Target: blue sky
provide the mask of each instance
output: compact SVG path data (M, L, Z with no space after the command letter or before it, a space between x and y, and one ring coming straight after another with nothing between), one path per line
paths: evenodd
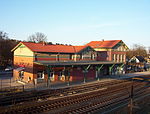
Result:
M130 48L134 44L139 44L150 48L150 0L0 0L0 30L8 33L9 37L20 40L27 40L28 36L36 32L42 32L47 36L48 40L54 43L60 43L76 45L82 45L87 43L91 41L96 41L104 39L105 40L123 40Z

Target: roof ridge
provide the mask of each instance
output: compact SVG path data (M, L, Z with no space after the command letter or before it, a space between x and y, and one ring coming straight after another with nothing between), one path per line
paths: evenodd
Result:
M74 45L64 45L66 44L63 45L59 44L61 45L57 44L55 44L49 45L51 44L47 44L43 46L66 46L70 47ZM42 43L29 42L19 42L22 43L27 43L38 44L42 45Z

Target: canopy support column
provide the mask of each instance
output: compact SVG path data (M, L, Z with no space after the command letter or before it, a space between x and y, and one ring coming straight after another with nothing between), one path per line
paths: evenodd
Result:
M110 66L109 69L109 75L112 75L112 70L115 64L114 64Z
M91 65L89 65L84 67L83 68L84 78L83 83L86 83L86 77L87 79L86 75Z
M104 64L100 65L102 66L96 66L97 77L96 75L97 78L97 81L99 81L101 69L103 68Z
M122 75L124 71L124 66L126 65L122 64L119 66L119 73L120 71Z
M48 88L50 85L50 80L51 82L50 78L51 66L49 64L47 67L47 76L48 74L47 86Z

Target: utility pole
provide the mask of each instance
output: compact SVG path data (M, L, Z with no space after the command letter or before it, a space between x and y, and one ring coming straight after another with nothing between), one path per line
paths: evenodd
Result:
M133 114L133 79L132 81L131 91L130 100L130 114Z

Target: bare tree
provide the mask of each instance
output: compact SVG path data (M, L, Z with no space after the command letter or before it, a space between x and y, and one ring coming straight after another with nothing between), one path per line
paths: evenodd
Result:
M148 54L150 54L150 47L148 47Z
M2 31L0 31L0 59L2 59L2 54L4 50L3 49L5 39L8 39L7 33ZM6 47L6 46L5 45L5 47Z
M140 45L135 44L135 45L132 46L134 47L127 52L127 57L130 58L134 56L141 56L146 57L147 56L147 52L145 47Z
M28 39L29 42L34 42L38 43L43 41L46 42L47 40L47 38L43 33L37 32L36 33L29 36Z
M7 35L7 33L0 31L0 66L6 66L8 64L12 64L13 54L11 51L12 47L13 49L14 47L19 41L10 39L9 38Z
M8 39L7 33L6 32L0 31L0 40Z

